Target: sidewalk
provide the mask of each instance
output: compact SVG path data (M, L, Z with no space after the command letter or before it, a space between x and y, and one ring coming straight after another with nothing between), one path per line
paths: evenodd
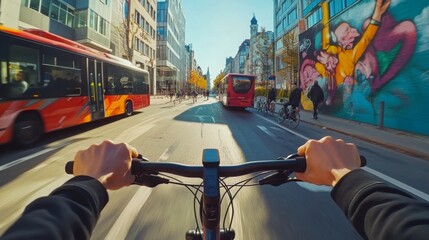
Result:
M306 111L301 109L300 113L301 121L334 131L351 136L369 142L412 156L422 159L429 160L429 136L424 136L393 129L385 128L380 128L374 125L354 121L321 114L320 113L317 120L313 119L313 111ZM277 102L275 112L277 113L282 106L284 104Z
M429 137L400 131L395 129L381 128L377 126L345 119L328 116L321 114L320 113L317 120L312 118L313 114L312 111L300 110L301 121L328 129L334 131L355 137L363 140L369 142L386 147L390 149L423 159L429 160Z

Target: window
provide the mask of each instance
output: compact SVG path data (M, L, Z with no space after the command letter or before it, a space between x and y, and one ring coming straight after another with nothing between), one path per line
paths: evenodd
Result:
M166 40L166 28L164 27L157 27L157 36L158 40Z
M303 9L304 9L310 5L314 0L302 0Z
M78 28L83 27L87 27L88 12L89 11L86 10L82 11L76 12L75 22L75 26Z
M147 94L149 93L148 74L146 73L135 72L133 80L134 89L134 93L139 94Z
M53 19L66 25L70 27L73 27L74 19L75 18L74 13L74 8L65 3L62 2L57 0L53 0L52 3L51 7L50 14L51 19ZM47 9L49 9L49 5L48 4Z
M35 10L38 11L39 11L40 7L40 0L31 0L29 4L30 4L29 6L30 8Z
M40 87L39 74L39 67L38 63L39 57L39 51L35 49L17 45L12 45L9 49L9 60L8 64L9 74L9 86L8 91L6 95L9 98L26 98L33 97L32 93L34 88ZM2 62L2 68L4 65Z
M40 92L45 97L80 96L85 93L86 86L82 84L81 73L81 62L78 57L76 57L68 53L62 51L49 48L46 48L42 57L42 83Z
M106 35L107 33L107 21L92 10L90 10L89 21L89 26L96 31L102 34L102 35Z
M348 7L357 1L358 0L346 0L346 7Z
M297 10L295 7L288 15L288 20L289 24L292 24L297 18Z
M133 78L131 73L129 70L120 68L113 65L107 64L106 63L107 73L107 78L104 79L104 84L105 92L107 95L112 94L129 94L134 92L135 85L133 82Z
M345 8L345 0L333 0L329 3L329 7L330 17L331 17L335 15L341 11Z
M322 10L320 7L315 11L307 18L307 22L308 28L309 28L316 24L320 21L321 21L322 17Z
M246 93L249 91L252 84L251 83L251 79L245 77L241 77L235 76L237 77L233 77L233 83L232 81L234 92L237 93Z

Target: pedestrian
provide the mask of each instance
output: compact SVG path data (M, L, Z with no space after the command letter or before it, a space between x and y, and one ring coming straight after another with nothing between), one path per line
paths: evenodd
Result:
M313 105L313 117L314 119L318 119L318 105L323 102L324 98L323 90L322 89L319 85L317 80L316 80L307 95L307 97L312 101Z

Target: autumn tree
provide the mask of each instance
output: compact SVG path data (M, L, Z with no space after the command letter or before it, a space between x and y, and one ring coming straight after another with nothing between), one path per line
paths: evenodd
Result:
M297 85L298 75L299 62L298 55L298 47L297 28L283 35L282 40L283 45L284 49L281 55L284 64L284 68L277 72L283 77L281 78L286 79L286 83L287 89L291 89L291 85Z
M196 71L192 70L190 74L190 78L188 81L188 83L192 86L196 87L198 89L207 89L207 80Z
M213 89L216 90L217 90L221 80L225 77L225 74L222 72L220 72L216 77L213 83Z

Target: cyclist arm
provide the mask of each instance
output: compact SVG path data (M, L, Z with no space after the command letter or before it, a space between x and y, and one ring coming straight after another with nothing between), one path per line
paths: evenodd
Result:
M307 166L304 173L295 173L298 179L315 184L333 186L332 196L334 200L350 220L359 233L365 238L372 239L426 239L429 234L429 203L421 200L417 200L401 190L389 185L376 177L360 168L361 163L357 147L351 143L347 143L340 139L336 140L328 136L318 140L310 140L298 148L298 154L306 157Z
M18 219L16 223L9 228L5 234L4 239L89 239L101 211L108 201L108 197L106 189L115 190L131 184L135 180L130 171L132 158L138 157L137 150L125 143L119 143L117 144L107 140L98 145L92 145L87 150L78 151L74 159L73 174L76 176L52 192L49 196L40 198L34 201L27 206L22 216Z
M335 186L331 194L332 198L342 210L358 232L367 239L426 239L429 235L429 203L418 200L401 190L387 184L373 175L361 169L356 169L345 175Z
M89 239L92 231L99 217L101 211L108 202L108 195L104 186L97 180L91 177L85 176L78 176L73 178L55 190L48 196L37 199L28 205L19 219L5 233L1 239Z

